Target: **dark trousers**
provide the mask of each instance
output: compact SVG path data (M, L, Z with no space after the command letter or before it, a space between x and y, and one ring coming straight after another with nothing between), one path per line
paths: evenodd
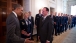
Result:
M75 26L75 20L74 22L74 28Z
M31 29L31 39L33 39L33 26Z
M64 29L66 32L68 25L67 27L67 23L64 25L65 29Z
M38 42L39 31L39 27L37 27L37 40Z
M57 35L57 25L54 25L55 33L56 37Z
M57 32L59 36L60 34L60 25L57 26Z
M60 30L61 28L61 33L64 32L64 24L63 23L61 27Z
M62 26L60 26L60 33L62 33Z
M61 27L60 25L60 32L61 34L64 30L64 26L63 23Z
M69 25L69 29L71 29L71 23L67 24Z

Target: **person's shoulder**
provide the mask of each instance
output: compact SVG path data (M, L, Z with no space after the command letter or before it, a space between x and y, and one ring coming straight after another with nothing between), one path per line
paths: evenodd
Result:
M25 22L25 21L26 20L22 19L21 18L20 23Z
M24 21L24 19L19 20L22 21Z
M35 14L38 15L40 14Z
M49 18L51 18L51 15L46 16Z
M48 20L51 19L50 15L48 15L47 18Z
M7 19L9 19L13 18L14 13L13 15L12 11L7 17Z
M35 18L33 16L30 17Z
M15 21L14 15L15 14L11 13L7 16L6 21L6 22L10 21L12 21L10 22Z

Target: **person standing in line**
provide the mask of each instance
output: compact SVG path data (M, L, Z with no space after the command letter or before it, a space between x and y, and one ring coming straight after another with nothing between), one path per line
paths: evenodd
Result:
M31 31L31 40L35 40L33 39L33 35L34 23L34 17L32 16L30 10L29 13L29 18L28 18L31 23L31 27L30 25Z
M57 36L57 13L55 12L53 16L54 22L54 26L55 32L55 36Z
M71 29L72 19L71 15L68 16L68 21L69 29Z
M38 14L36 14L35 19L35 25L37 29L37 41L39 41L39 31L40 19L42 17L41 10L42 9L40 9Z

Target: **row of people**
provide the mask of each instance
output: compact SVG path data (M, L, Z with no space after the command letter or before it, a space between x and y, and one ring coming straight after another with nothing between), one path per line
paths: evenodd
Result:
M69 15L61 13L60 14L59 12L57 17L57 13L55 13L51 11L50 15L51 15L54 22L54 23L53 27L54 25L53 32L52 32L54 36L55 33L56 36L62 34L60 33L66 32L68 28L70 29L76 25L76 16ZM39 10L39 14L36 14L35 19L35 24L37 28L37 42L39 38L39 31L40 19L42 17L41 10Z
M53 16L54 20L54 24L55 34L56 36L63 32L67 31L69 25L69 29L71 29L71 28L75 26L76 18L75 16L73 17L69 15L61 13L62 14L59 13L57 17L55 12L55 15ZM74 26L73 25L74 23Z

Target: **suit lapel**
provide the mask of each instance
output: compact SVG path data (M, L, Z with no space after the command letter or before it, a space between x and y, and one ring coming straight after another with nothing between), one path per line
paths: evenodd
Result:
M43 26L47 20L48 17L47 16L43 22L42 20L42 25L40 26Z

